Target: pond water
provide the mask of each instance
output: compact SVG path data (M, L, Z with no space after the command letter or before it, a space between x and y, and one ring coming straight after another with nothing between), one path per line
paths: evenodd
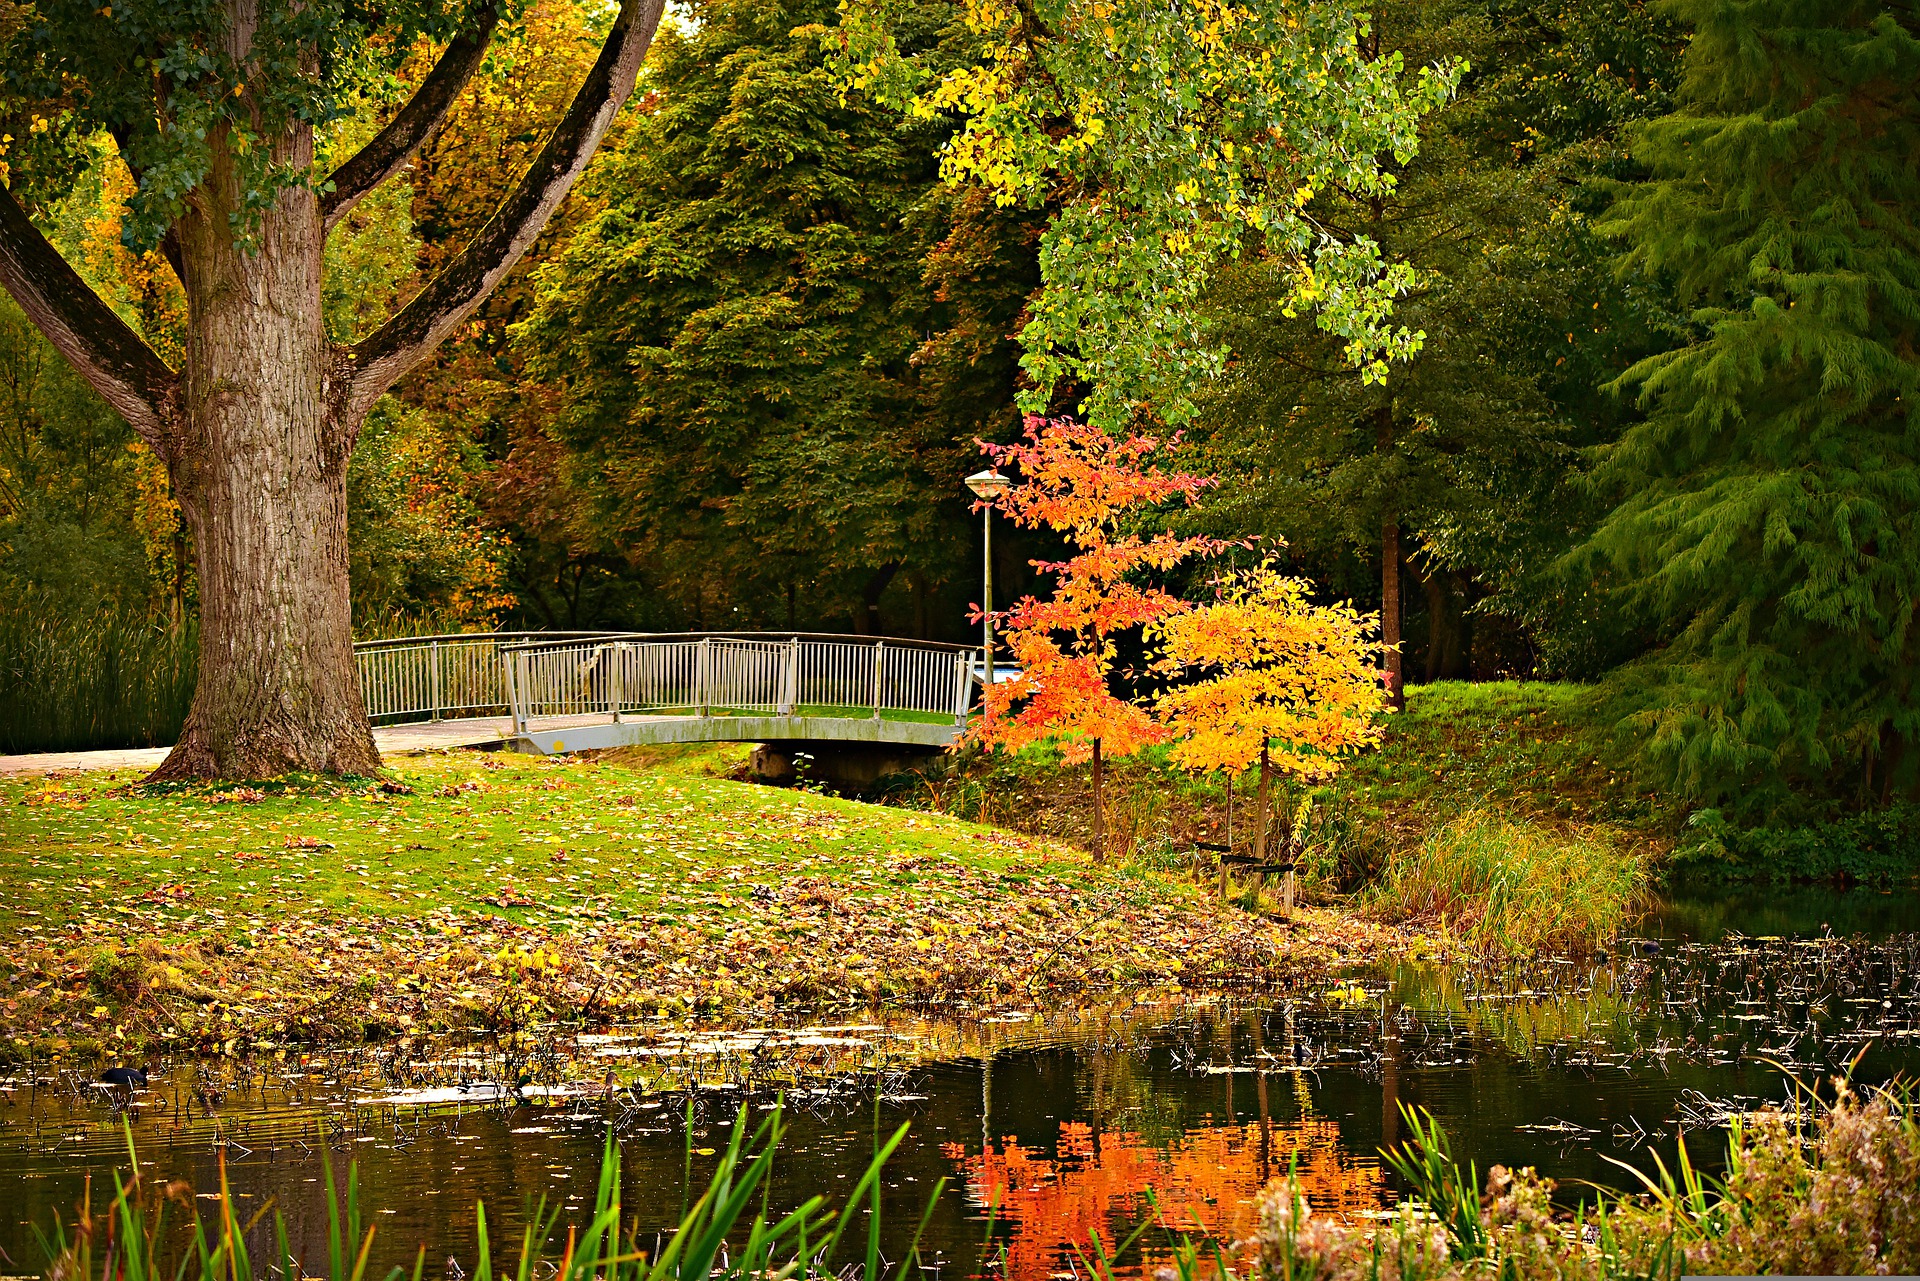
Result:
M1785 1072L1814 1082L1859 1056L1856 1078L1875 1083L1920 1065L1920 895L1800 891L1672 901L1603 959L1483 972L1408 969L1257 1001L1137 1002L1074 1011L1000 1010L935 1022L895 1016L866 1023L707 1032L664 1026L541 1040L532 1062L505 1062L489 1047L419 1043L320 1058L167 1064L140 1099L131 1128L146 1177L187 1180L203 1197L218 1186L221 1156L240 1205L282 1209L294 1247L317 1272L325 1259L320 1132L337 1165L356 1161L381 1271L425 1249L429 1277L459 1277L474 1266L473 1201L483 1198L498 1242L541 1200L576 1213L591 1198L609 1128L624 1158L624 1204L646 1224L666 1228L713 1167L743 1103L756 1124L784 1091L789 1125L770 1193L775 1210L819 1191L837 1199L858 1177L878 1135L911 1126L887 1173L882 1236L896 1258L934 1195L922 1255L943 1274L1041 1280L1071 1271L1071 1246L1096 1228L1111 1242L1148 1214L1148 1187L1171 1223L1230 1237L1247 1227L1252 1194L1293 1164L1318 1211L1356 1216L1392 1203L1398 1193L1376 1150L1400 1136L1399 1104L1428 1108L1444 1124L1462 1158L1539 1167L1555 1179L1624 1183L1610 1157L1648 1169L1684 1140L1695 1161L1715 1165L1728 1115L1786 1098ZM121 1117L107 1091L78 1073L16 1073L0 1099L0 1271L37 1272L44 1260L32 1228L71 1218L91 1176L96 1206L127 1159ZM503 1099L489 1083L524 1070L536 1083ZM1164 1238L1150 1234L1134 1268L1165 1256Z

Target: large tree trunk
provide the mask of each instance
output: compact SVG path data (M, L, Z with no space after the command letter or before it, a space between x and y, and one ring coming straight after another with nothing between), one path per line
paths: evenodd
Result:
M177 231L191 326L169 467L173 489L196 548L201 608L198 690L179 742L153 778L260 778L296 771L366 775L379 767L353 659L346 537L346 470L352 434L328 420L325 393L330 356L320 314L323 226L318 200L309 190L287 189L264 216L251 251L234 243L228 222L241 194L231 163L217 163ZM312 134L304 129L284 144L293 164L308 163Z
M280 191L261 217L236 217L260 174L241 174L225 123L207 133L208 171L186 192L184 212L162 244L188 293L188 341L183 369L174 372L64 261L6 186L0 183L0 281L47 338L166 464L197 556L201 610L199 686L180 741L154 778L254 777L297 770L366 774L380 765L359 691L351 644L345 521L345 471L355 434L373 404L463 322L525 254L580 175L629 94L663 11L663 0L622 0L599 57L535 161L474 239L395 316L349 349L325 341L320 305L324 231L418 151L481 63L497 14L477 8L471 28L455 34L411 101L315 193L303 183ZM248 67L260 15L257 0L225 0L216 28L234 65ZM312 127L296 120L269 143L281 172L305 173L312 159ZM242 81L235 97L257 91Z

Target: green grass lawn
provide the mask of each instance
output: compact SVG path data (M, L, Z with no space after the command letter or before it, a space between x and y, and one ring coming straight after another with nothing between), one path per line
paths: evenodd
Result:
M823 870L847 873L878 895L906 891L926 879L918 860L928 856L994 872L1032 861L1033 843L931 816L905 817L824 796L744 786L693 772L668 773L514 755L473 753L395 759L394 780L413 793L298 779L268 788L127 789L138 773L0 784L3 884L0 927L30 930L37 914L63 918L78 906L109 914L157 905L165 925L190 929L210 912L246 916L298 907L378 916L413 914L423 902L446 908L483 907L524 923L592 914L670 922L696 911L726 919L751 902L756 887L783 885ZM1061 862L1059 869L1079 884L1090 869L1081 862Z
M1606 825L1653 840L1670 839L1684 815L1684 806L1638 787L1621 763L1621 752L1591 687L1541 682L1445 682L1410 688L1405 712L1392 718L1381 750L1355 759L1333 787L1363 823L1422 830L1434 816L1481 807L1542 824Z
M1215 904L1201 887L1135 862L1102 867L1069 847L946 817L734 782L705 772L734 748L621 753L599 761L473 753L394 758L391 780L354 786L314 778L253 787L142 789L133 773L0 780L0 1032L14 1047L339 1039L427 1028L488 1027L530 1018L599 1019L759 1010L776 1003L1035 1001L1111 985L1214 987L1281 982L1405 941L1322 913L1297 930Z

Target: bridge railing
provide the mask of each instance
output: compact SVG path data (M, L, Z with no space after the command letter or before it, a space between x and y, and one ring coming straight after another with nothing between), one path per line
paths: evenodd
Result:
M519 632L439 635L355 643L355 658L368 715L378 723L509 714L510 708L501 647L538 640L572 640L608 635L603 632Z
M573 639L542 638L501 647L509 703L516 731L524 733L530 720L603 714L615 721L626 715L777 715L934 718L966 722L978 651L959 646L839 636L698 634L673 636L611 635Z

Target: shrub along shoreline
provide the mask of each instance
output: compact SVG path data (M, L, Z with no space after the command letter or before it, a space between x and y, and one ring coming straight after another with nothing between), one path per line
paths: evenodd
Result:
M1437 950L1423 934L1314 909L1287 923L1219 904L1201 887L1132 861L1100 866L1068 847L955 820L611 760L446 754L399 759L389 781L293 779L250 787L145 789L130 772L0 781L0 1055L152 1051L320 1044L436 1031L511 1030L542 1021L591 1025L667 1017L754 1018L771 1009L1031 1005L1116 989L1269 989L1319 981L1339 970Z

